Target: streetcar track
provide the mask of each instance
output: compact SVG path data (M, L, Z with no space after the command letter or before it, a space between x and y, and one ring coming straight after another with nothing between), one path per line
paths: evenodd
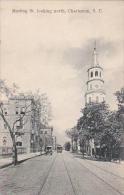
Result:
M114 190L121 195L124 195L123 193L122 193L117 189L103 179L97 175L92 171L80 162L76 159L76 160L80 165L80 166L85 168L93 175L98 179L100 180L107 185L113 190Z
M124 177L118 175L113 173L110 171L103 169L105 168L99 167L99 166L89 162L88 159L86 159L88 163L89 164L100 169L105 172L110 174L123 180L124 180ZM82 157L82 159L83 159L83 158ZM85 158L84 159L85 161Z
M96 167L101 170L105 172L105 173L109 173L109 174L119 178L120 179L124 180L124 177L118 176L120 175L115 174L110 171L106 170L105 169L100 167L97 165L93 164L88 161L88 165L89 164L92 166Z
M53 166L57 157L57 155L56 155L51 164L48 170L46 176L45 174L45 178L39 190L36 195L40 195L45 185L50 173Z
M63 155L62 154L62 158L64 163L65 168L67 172L68 177L71 184L74 195L77 195L75 188L72 181L71 177L69 173L69 171L66 165Z

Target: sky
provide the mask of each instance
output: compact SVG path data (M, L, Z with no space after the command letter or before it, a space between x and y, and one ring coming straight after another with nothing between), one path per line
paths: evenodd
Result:
M1 42L0 53L0 64L1 78L6 80L9 83L16 83L22 92L31 91L35 92L38 88L42 93L46 93L52 105L52 110L53 118L51 122L54 128L59 142L63 142L67 139L65 135L65 130L74 126L81 115L81 109L85 104L84 99L84 95L86 91L87 69L92 65L92 54L95 40L98 53L99 64L104 68L104 75L106 96L106 100L112 110L117 109L117 103L113 94L123 86L124 82L124 20L124 5L123 1L101 1L103 2L91 1L45 1L10 1L12 2L2 0L0 7L1 11L0 20L0 38ZM55 9L57 13L54 12Z

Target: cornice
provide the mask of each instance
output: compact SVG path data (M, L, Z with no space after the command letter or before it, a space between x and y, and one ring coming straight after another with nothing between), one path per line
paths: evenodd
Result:
M96 93L103 93L105 95L106 94L104 90L100 89L96 89L98 90L91 90L86 92L85 95L85 96L89 94Z
M87 72L89 72L90 69L99 68L102 70L104 69L100 66L94 66L89 68L88 68Z
M104 84L104 80L99 78L95 78L90 80L89 80L85 83L88 84L90 82L97 80L99 80L103 82Z

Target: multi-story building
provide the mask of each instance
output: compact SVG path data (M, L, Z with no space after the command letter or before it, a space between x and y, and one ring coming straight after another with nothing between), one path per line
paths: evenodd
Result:
M56 136L52 136L53 149L56 150L57 140Z
M49 126L49 121L51 121L51 105L48 99L47 94L43 93L41 96L41 105L42 103L41 110L41 114L42 118L41 116L41 122L43 126Z
M39 139L40 119L40 108L36 110L36 106L34 100L32 96L26 96L23 94L19 94L21 95L11 97L8 102L3 104L3 111L7 121L13 131L15 135L16 140L16 144L18 148L22 152L34 152L39 150ZM2 153L2 148L5 153L6 153L11 151L12 145L12 141L9 130L8 130L7 126L3 121L1 117L0 119L0 145L1 151L0 153Z
M43 127L45 128L41 128L40 131L40 141L41 149L44 150L45 150L47 146L53 146L53 134L52 136L53 132L53 128L51 127Z

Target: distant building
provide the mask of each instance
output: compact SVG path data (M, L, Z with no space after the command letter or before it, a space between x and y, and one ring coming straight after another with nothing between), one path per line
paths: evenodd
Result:
M57 140L56 136L52 136L53 149L56 150Z
M53 146L53 134L52 136L53 132L53 128L51 127L44 127L40 129L40 141L41 149L44 150L45 150L47 146Z
M41 117L42 115L41 120L42 125L48 127L49 126L49 122L51 121L52 110L51 109L51 104L48 99L47 94L43 93L41 96L41 106L42 104L41 109Z
M3 108L4 114L8 122L12 129L13 124L15 127L16 144L18 148L19 151L23 153L24 152L28 153L30 152L34 152L39 150L39 138L40 118L40 114L35 110L35 106L33 97L31 96L25 96L24 94L20 94L20 95L10 98L8 102L4 103ZM5 124L1 118L0 119L0 146L1 150L0 153L9 153L11 152L12 142L9 131L6 124ZM20 119L22 120L17 120Z

